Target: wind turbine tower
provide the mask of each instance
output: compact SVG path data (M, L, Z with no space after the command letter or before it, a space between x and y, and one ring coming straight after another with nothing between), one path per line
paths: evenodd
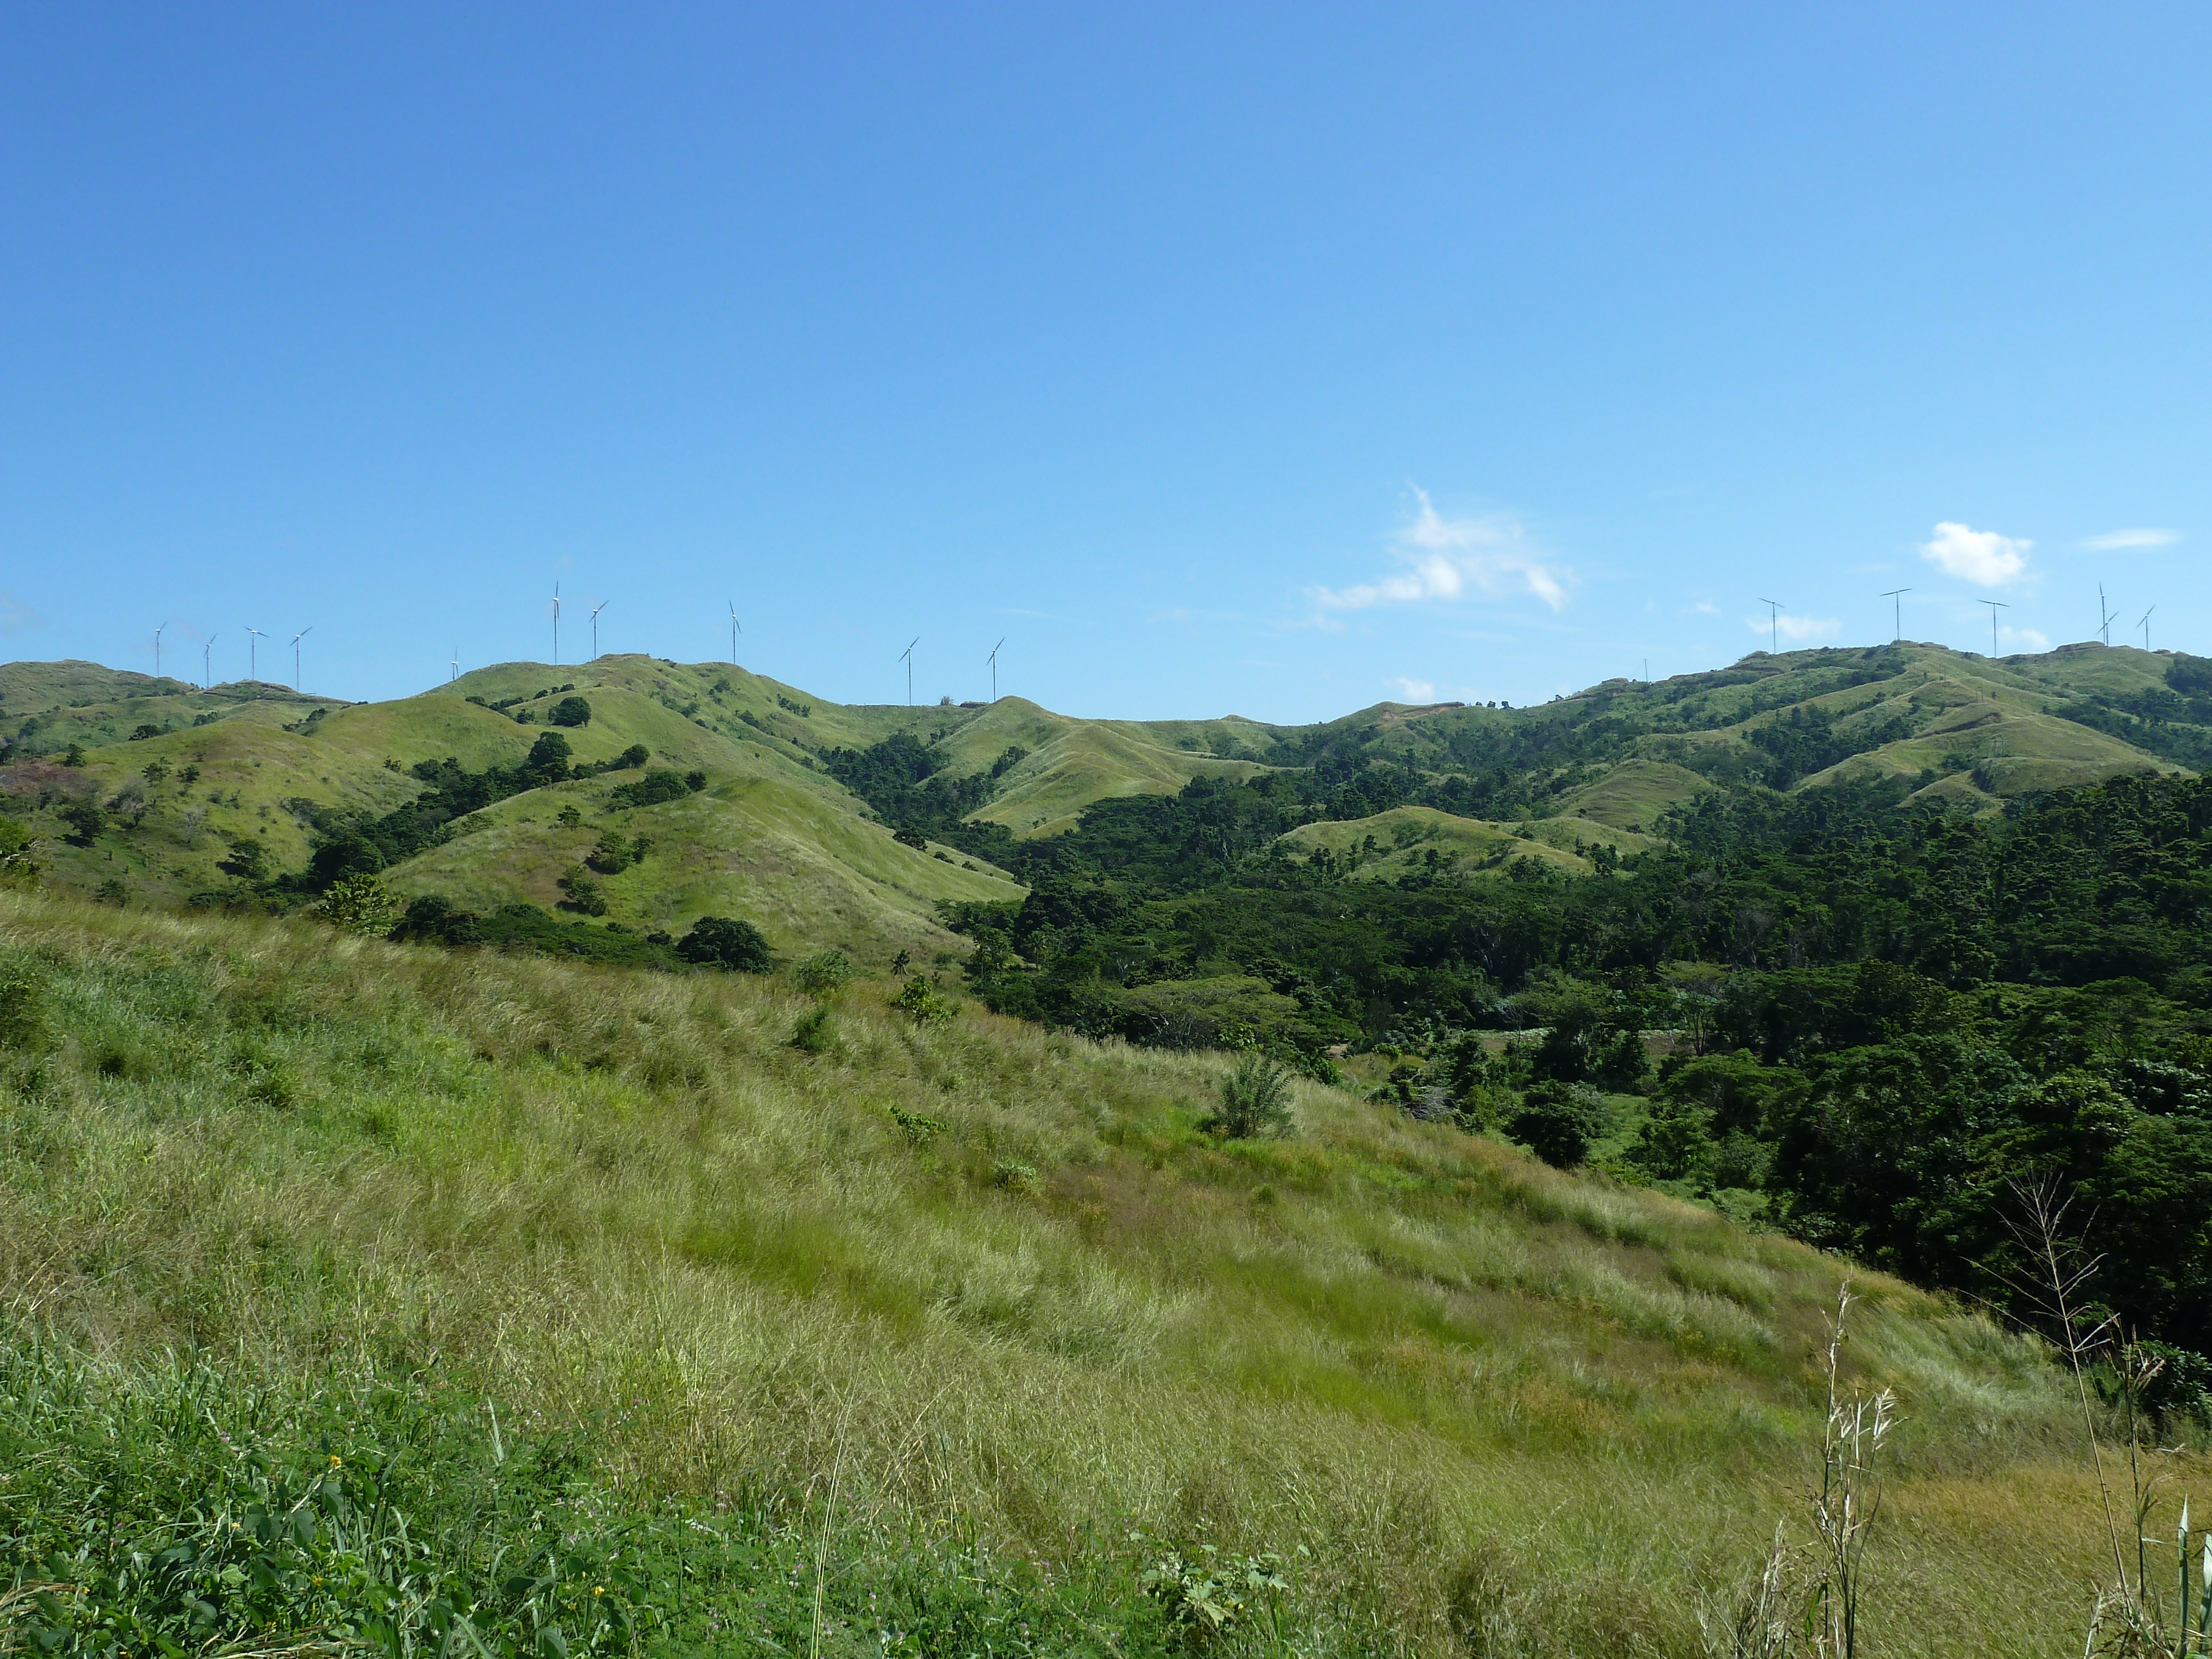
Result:
M2100 583L2099 587L2100 617L2100 631L2103 641L2109 648L2110 641L2110 623L2115 615L2109 611L2103 587Z
M1912 590L1909 587L1885 592L1881 596L1893 598L1893 643L1901 641L1901 594Z
M998 699L996 679L997 656L1005 641L1005 637L995 645L988 659L992 677L993 700L994 703Z
M211 676L210 663L212 645L216 635L210 635L204 645L204 672L203 690L211 689Z
M449 684L458 678L458 647L456 643L449 669Z
M1762 597L1759 602L1769 604L1771 610L1770 624L1771 629L1771 652L1778 653L1778 611L1784 606L1781 603Z
M590 613L592 642L592 659L596 661L599 653L598 649L596 627L598 616L609 602L603 600L591 610Z
M1998 610L2011 607L2005 602L1984 600L1980 602L1991 606L1992 646L1991 656L1994 660L1999 655L1998 635Z
M907 666L908 705L912 706L912 653L919 640L919 635L915 637L900 655L900 659L905 662Z
M2149 625L2149 619L2155 608L2154 604L2145 611L2138 624L2143 630L2145 642L2144 648L2147 653L2151 650L2151 639Z
M742 631L740 621L732 599L728 602L732 632L731 654L730 659L732 666L738 666L738 639Z
M155 629L154 640L156 664L156 679L161 677L161 635L167 625L166 622Z
M558 666L561 661L558 635L562 602L560 596L560 585L556 580L552 599L553 665Z
M262 630L249 627L245 629L249 634L249 679L258 683L258 638L266 636Z
M313 631L311 628L301 629L289 644L295 653L295 694L300 693L301 678L300 667L301 655L300 647L307 632Z

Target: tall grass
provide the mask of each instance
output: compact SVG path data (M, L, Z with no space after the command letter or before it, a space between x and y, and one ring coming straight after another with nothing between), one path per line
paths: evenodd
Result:
M184 919L0 896L0 1248L18 1351L35 1337L104 1379L87 1398L159 1400L182 1365L229 1389L313 1391L333 1376L428 1379L548 1436L578 1435L585 1486L615 1530L653 1514L711 1519L721 1493L774 1493L761 1535L834 1589L944 1550L983 1550L1024 1583L1101 1586L1077 1611L1015 1619L1055 1651L1109 1608L1170 1606L1162 1561L1283 1560L1265 1641L1302 1650L1482 1655L1698 1652L1700 1595L1764 1558L1778 1515L1802 1515L1826 1419L1823 1315L1840 1273L1832 1260L1665 1199L1562 1176L1494 1145L1299 1082L1294 1138L1221 1142L1198 1127L1220 1094L1223 1064L1040 1032L974 1011L938 1025L896 1014L881 982L832 991L837 1041L814 1052L791 1039L817 997L744 978L641 976L524 958L420 951L271 922ZM1865 1652L2058 1652L2081 1620L2097 1543L2079 1508L2087 1479L2042 1355L1979 1318L1891 1281L1862 1278L1848 1380L1894 1392L1904 1411L1861 1629ZM1216 1643L1182 1611L1127 1640ZM272 1431L272 1458L304 1456L306 1418Z

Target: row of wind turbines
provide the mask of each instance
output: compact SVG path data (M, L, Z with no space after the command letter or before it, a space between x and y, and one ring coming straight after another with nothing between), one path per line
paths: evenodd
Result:
M272 636L262 630L249 626L242 629L249 637L249 679L258 679L258 645L259 639ZM312 624L296 633L288 643L295 653L295 690L296 694L301 689L301 641L313 629ZM203 690L211 686L211 646L221 635L210 634L204 642ZM166 621L154 630L155 678L161 677L162 635L170 623Z
M552 622L553 666L561 665L559 632L563 601L556 581L550 604ZM727 602L731 629L730 661L732 666L738 665L738 641L743 631L738 607L733 599ZM904 663L906 669L908 705L913 704L913 653L921 639L917 635L894 660ZM986 660L991 674L993 702L998 701L997 674L999 653L1006 642L1004 635L993 647ZM589 610L594 659L599 654L597 625L599 616L610 602L604 599ZM458 673L458 652L453 669Z
M552 623L552 663L561 665L560 625L564 602L556 581L550 604ZM274 637L258 628L244 627L249 643L249 680L258 680L258 648L260 639ZM738 641L744 629L733 599L728 603L731 629L730 661L734 667L738 663ZM301 643L313 629L312 625L298 631L287 644L295 654L295 692L301 690ZM921 641L919 635L893 660L905 663L907 672L907 702L913 703L913 653ZM210 634L203 643L203 690L212 687L211 652L219 634ZM611 601L603 600L589 608L592 658L599 657L598 620ZM1006 640L1003 636L986 659L991 674L993 702L997 700L998 657ZM154 630L155 677L162 674L162 635L171 623L166 621ZM459 676L458 646L449 665L449 682Z
M2098 585L2100 617L2099 635L2106 647L2111 644L2110 626L2119 614L2110 610L2102 584ZM1977 602L1991 607L1992 658L1999 654L1999 611L2010 607L2009 603L1984 599ZM1893 603L1893 641L1901 641L1901 596L1915 590L1908 586L1884 592L1879 596L1891 598ZM1758 602L1770 605L1771 648L1778 652L1778 614L1787 605L1762 596ZM2142 629L2145 652L2151 650L2150 619L2157 606L2154 602L2134 626Z

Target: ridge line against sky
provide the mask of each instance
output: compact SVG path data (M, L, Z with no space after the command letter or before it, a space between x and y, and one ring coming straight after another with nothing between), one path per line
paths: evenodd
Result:
M283 647L302 627L308 683L398 696L470 665L549 654L550 592L602 611L601 645L690 660L726 654L734 595L749 666L842 702L897 702L916 635L916 697L988 696L988 653L1001 634L1000 688L1071 714L1316 720L1387 697L1530 702L1607 678L1717 667L1758 647L1887 639L1898 588L1905 636L2006 653L2097 636L2101 583L2118 641L2212 649L2202 556L2212 228L2190 210L2208 137L2212 15L2186 8L1863 7L1846 16L1616 5L1512 16L1437 7L907 10L885 5L381 8L372 16L254 3L204 15L132 3L0 15L0 198L26 253L0 269L0 653L153 667L153 640L225 680L246 672L249 625Z

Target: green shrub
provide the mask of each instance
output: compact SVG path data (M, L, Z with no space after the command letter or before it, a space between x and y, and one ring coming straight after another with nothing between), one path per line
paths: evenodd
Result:
M1034 1189L1039 1179L1039 1172L1034 1165L1009 1158L1001 1158L994 1162L992 1176L993 1185L1003 1188L1024 1191Z
M581 864L570 866L557 884L568 894L568 905L586 915L597 916L606 915L608 907L604 887Z
M828 994L841 989L854 977L855 969L842 951L833 949L810 957L795 964L790 974L796 988L811 994Z
M1285 1068L1261 1053L1249 1053L1222 1083L1218 1109L1200 1124L1203 1129L1226 1139L1237 1139L1287 1135L1295 1127L1291 1111L1291 1077Z
M391 933L407 908L402 898L375 877L363 872L343 878L328 890L318 908L321 918L345 932L372 937L384 937Z
M574 829L581 825L582 813L574 803L563 804L556 816L556 823L562 829Z
M1586 1161L1592 1144L1607 1132L1611 1120L1601 1097L1588 1087L1553 1080L1534 1085L1523 1097L1522 1106L1510 1125L1510 1133L1547 1164L1558 1168L1572 1168Z
M772 970L773 960L765 939L752 924L738 919L702 916L676 947L684 960L730 970L766 974Z
M901 844L920 850L926 849L927 845L927 838L921 830L910 825L900 825L894 832L894 839Z
M94 890L94 897L98 902L122 908L128 904L129 895L127 885L120 877L109 877L100 883Z
M568 696L555 704L547 715L548 723L553 726L574 728L587 726L591 719L591 710L587 701L580 696Z
M252 836L236 836L225 837L231 849L229 856L218 861L216 869L249 884L257 884L268 880L273 873L273 866L265 843Z
M817 1006L803 1013L796 1022L791 1041L793 1046L810 1054L822 1054L836 1047L836 1039L831 1012L827 1006Z
M603 832L586 861L592 869L603 874L611 875L620 873L636 861L638 855L630 841L619 830L610 829Z
M107 814L96 801L87 799L70 803L58 810L57 816L74 831L68 839L79 847L88 847L107 827Z
M634 782L620 785L610 793L610 801L616 805L643 807L678 799L694 791L684 776L669 769L652 769ZM703 775L699 775L703 787Z
M909 1016L917 1026L927 1026L945 1024L953 1018L958 1012L958 1003L945 995L929 981L917 974L908 979L891 1006Z

